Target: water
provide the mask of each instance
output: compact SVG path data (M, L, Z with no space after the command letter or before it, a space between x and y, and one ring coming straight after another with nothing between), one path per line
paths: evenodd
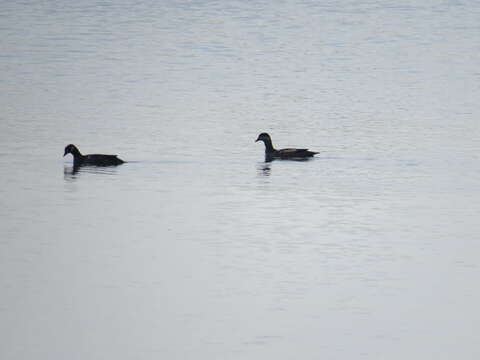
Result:
M94 0L81 2L3 2L1 9L0 104L0 220L0 358L5 359L337 359L478 359L480 289L478 285L479 178L480 5L473 1L376 1L364 2L342 1L221 2L211 1L116 2ZM277 147L306 147L322 152L308 162L281 161L263 163L263 145L253 142L262 130L270 133ZM62 158L64 146L74 142L84 153L113 153L130 162L115 168L84 168L74 174L71 157Z

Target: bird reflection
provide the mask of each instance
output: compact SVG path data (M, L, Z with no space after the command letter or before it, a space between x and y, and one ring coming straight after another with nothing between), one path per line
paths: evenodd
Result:
M109 166L94 166L84 165L78 166L72 165L74 166L64 165L64 180L73 180L79 178L82 173L99 174L109 175L113 175L117 173L115 167Z
M69 179L73 179L77 177L75 176L78 172L80 168L80 166L64 166L64 179L68 180Z
M269 176L271 175L271 167L269 163L267 162L265 163L259 164L258 168L259 172L259 175L268 177Z

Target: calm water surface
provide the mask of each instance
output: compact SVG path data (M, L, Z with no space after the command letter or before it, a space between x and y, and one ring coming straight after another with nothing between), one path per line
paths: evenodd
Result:
M2 2L0 13L0 145L0 339L1 359L476 359L480 357L479 217L480 209L480 110L480 4L475 1L248 1L176 1L144 2L87 0L82 2ZM312 160L263 162L263 145L253 142L260 131L270 132L277 147L303 146L322 152ZM73 142L85 153L114 153L131 163L111 168L86 167L74 173L70 156L62 158L64 147Z

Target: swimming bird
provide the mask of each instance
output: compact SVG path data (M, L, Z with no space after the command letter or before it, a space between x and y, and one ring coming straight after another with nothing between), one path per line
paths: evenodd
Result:
M289 148L277 150L273 147L272 141L270 135L267 133L261 133L258 137L255 142L263 141L265 145L265 155L268 162L274 159L305 159L313 156L319 152L310 151L307 149L303 149Z
M65 147L64 157L65 156L70 153L73 157L74 161L74 166L88 165L105 166L115 165L119 165L124 163L124 161L120 159L115 155L92 154L86 155L81 154L77 147L72 144L70 144Z

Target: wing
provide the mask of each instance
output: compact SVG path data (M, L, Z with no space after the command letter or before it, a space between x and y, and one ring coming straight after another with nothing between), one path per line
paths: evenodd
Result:
M278 155L281 157L310 157L316 154L317 154L317 152L313 152L306 149L287 148L285 149L278 150Z
M303 149L289 148L285 148L287 149L282 149L278 151L285 154L290 154L304 152L309 150L307 149Z
M117 155L92 154L91 154L90 155L86 155L85 158L84 162L95 165L95 164L100 165L117 165L125 162L117 157Z
M117 159L117 155L113 155L95 154L86 155L86 157L88 157L88 159L95 160L107 159L112 160Z

